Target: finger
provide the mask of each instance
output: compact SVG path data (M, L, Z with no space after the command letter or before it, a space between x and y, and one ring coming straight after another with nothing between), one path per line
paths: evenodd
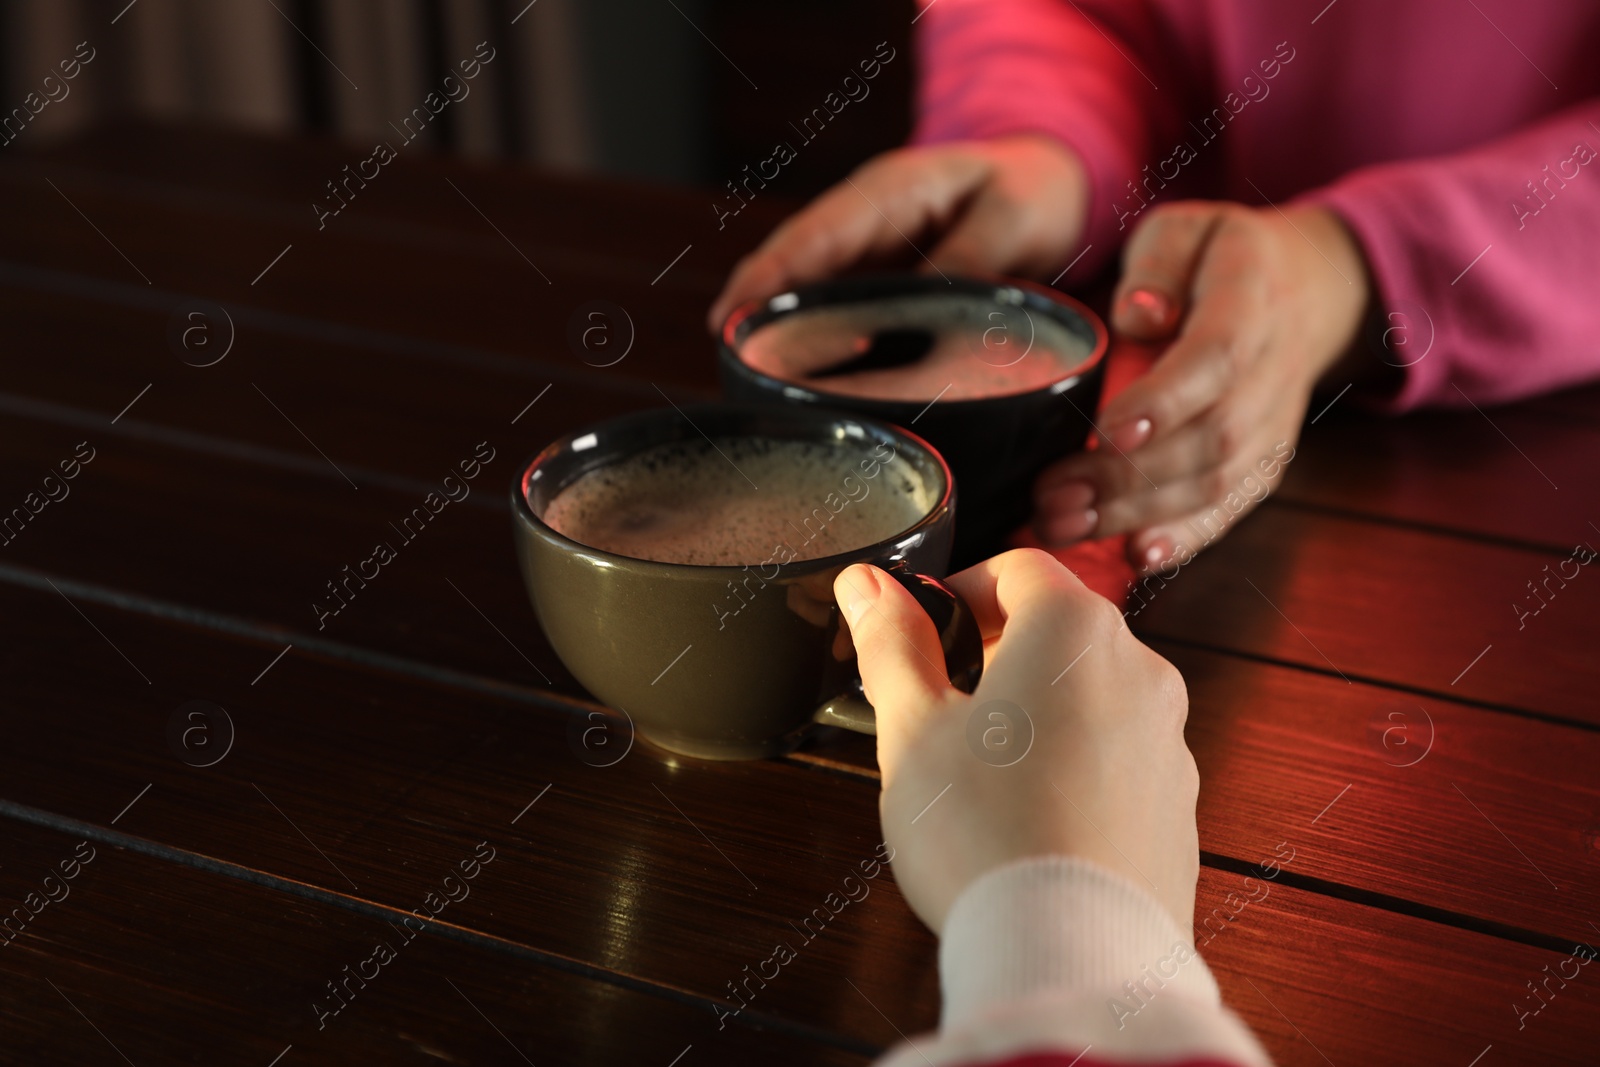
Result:
M923 268L950 274L990 274L1017 269L1018 252L1031 235L1021 232L1020 219L1015 203L999 195L991 188L985 188L973 199L938 245L927 256Z
M1194 421L1177 432L1129 455L1113 447L1067 457L1042 473L1035 486L1032 527L1045 545L1064 546L1091 536L1110 536L1132 527L1117 524L1140 521L1130 515L1130 501L1136 507L1164 487L1206 476L1230 458L1222 449L1233 442L1216 432L1205 418ZM1147 521L1159 521L1160 513Z
M1168 522L1195 510L1212 499L1210 479L1204 476L1167 483L1160 487L1097 503L1094 524L1090 533L1097 538L1111 537L1158 523ZM1078 532L1069 519L1041 515L1035 519L1034 528L1042 543L1056 546L1070 544L1089 535Z
M914 720L955 692L948 680L941 643L933 621L904 587L876 568L859 563L843 570L834 582L834 593L849 626L866 695L878 714L881 730L886 724L892 729Z
M1005 637L1014 622L1025 622L1051 614L1053 600L1063 594L1090 597L1094 596L1070 570L1049 554L1037 549L1014 549L985 560L946 579L946 584L964 599L986 641Z
M1246 454L1250 440L1259 437L1260 409L1263 400L1252 390L1216 405L1173 433L1129 454L1113 446L1073 454L1056 462L1039 476L1034 487L1034 526L1041 539L1051 545L1067 544L1098 531L1099 512L1107 503L1189 478L1203 477Z
M894 153L874 160L778 227L755 251L739 263L708 313L708 323L714 334L733 310L745 301L769 297L792 287L829 276L867 257L896 250L918 237L930 222L940 222L988 169L984 161L965 153L916 150Z
M1077 239L1087 207L1088 182L1078 154L1047 135L1023 134L989 141L983 154L995 162L991 171L974 188L975 194L951 222L948 233L929 254L927 269L972 274L1012 274L1048 276L1058 273L1063 252Z
M1127 559L1137 570L1155 570L1174 558L1186 561L1230 532L1238 520L1267 498L1282 480L1285 449L1292 459L1293 448L1281 441L1273 451L1232 484L1226 495L1214 497L1198 510L1165 522L1157 521L1132 531L1126 545Z
M1113 298L1112 326L1118 333L1133 339L1149 341L1169 337L1179 323L1200 255L1225 210L1218 204L1196 202L1175 204L1154 209L1142 224L1137 225L1124 250L1122 275Z
M1096 481L1094 468L1079 464L1069 468L1058 462L1042 474L1034 486L1032 525L1037 536L1046 545L1059 546L1074 543L1093 534L1098 524L1097 500L1101 493Z
M1178 523L1193 513L1222 508L1220 514L1240 514L1252 505L1251 501L1271 490L1258 476L1252 464L1256 455L1271 456L1271 447L1262 440L1221 465L1188 477L1162 483L1159 487L1100 502L1096 536L1114 536L1156 526Z
M1266 279L1259 259L1245 241L1223 241L1221 231L1205 252L1193 286L1193 302L1179 336L1151 368L1108 403L1100 421L1101 436L1127 453L1178 429L1217 402L1259 358L1266 339Z
M1259 500L1244 499L1237 513L1221 503L1216 503L1168 522L1160 523L1138 530L1127 539L1126 552L1129 563L1139 572L1146 574L1183 566L1231 531L1237 520L1257 506Z
M1036 549L1019 549L1005 552L946 580L966 600L988 641L999 635L986 656L986 671L978 693L1027 703L1038 695L1094 645L1105 646L1124 625L1117 607L1089 588L1053 556Z

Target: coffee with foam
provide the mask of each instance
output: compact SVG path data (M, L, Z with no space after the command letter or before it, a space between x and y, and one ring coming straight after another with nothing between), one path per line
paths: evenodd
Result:
M749 366L772 377L836 394L899 401L965 400L1009 395L1040 389L1067 378L1091 356L1095 346L1089 337L1078 334L1048 314L1014 303L968 294L921 294L887 299L804 308L755 328L738 346L738 357Z
M741 566L814 559L871 545L900 533L927 515L937 505L939 489L887 442L824 442L736 436L714 441L683 441L657 446L583 474L551 499L542 516L548 525L575 542L618 555L675 564Z

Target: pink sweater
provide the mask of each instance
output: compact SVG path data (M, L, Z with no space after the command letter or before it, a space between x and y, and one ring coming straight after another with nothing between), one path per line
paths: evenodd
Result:
M1085 255L1068 277L1082 281L1108 262L1147 206L1186 197L1222 198L1252 204L1298 199L1323 203L1338 213L1359 237L1376 282L1378 311L1389 318L1392 363L1410 363L1390 410L1508 401L1600 375L1600 4L1582 0L956 0L922 0L919 142L1045 131L1076 149L1089 170L1091 189Z

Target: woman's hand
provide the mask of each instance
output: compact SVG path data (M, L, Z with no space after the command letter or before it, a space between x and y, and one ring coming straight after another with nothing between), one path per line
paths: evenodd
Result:
M1290 457L1314 387L1353 344L1365 315L1370 285L1363 256L1354 237L1330 211L1322 207L1251 208L1229 203L1195 201L1155 207L1135 229L1124 252L1124 273L1116 291L1111 322L1116 333L1138 341L1174 340L1150 371L1110 401L1100 415L1098 449L1069 456L1043 472L1035 486L1035 531L1046 544L1061 545L1084 538L1129 533L1128 554L1135 567L1150 570L1175 556L1184 563L1272 489Z
M898 149L878 156L781 225L759 247L738 264L708 314L708 326L715 335L731 310L747 300L769 297L793 287L837 274L860 263L910 257L922 271L1047 275L1068 262L1083 229L1087 200L1086 177L1077 156L1059 142L1042 135L1020 135L990 140Z
M882 771L881 821L898 883L911 908L938 934L956 897L982 874L1011 860L1047 853L1076 856L1096 862L1151 892L1185 930L1191 925L1199 863L1195 813L1199 776L1183 737L1188 698L1178 670L1131 635L1116 609L1045 552L1025 549L1004 553L948 579L973 610L986 638L986 670L975 694L965 695L948 684L939 638L931 621L899 583L865 564L841 572L833 588L850 627L868 697L877 711L879 763Z

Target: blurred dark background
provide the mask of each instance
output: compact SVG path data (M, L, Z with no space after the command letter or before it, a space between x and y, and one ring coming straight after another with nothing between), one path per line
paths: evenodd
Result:
M787 140L799 153L772 184L775 192L804 197L837 180L865 157L903 141L909 130L914 69L909 46L912 0L486 0L133 0L0 0L6 115L85 40L96 57L69 86L73 107L44 107L15 144L60 138L94 124L129 118L214 125L271 133L306 133L348 141L364 155L414 108L485 39L497 50L464 99L445 108L417 141L439 152L718 188ZM863 100L849 104L809 143L793 131L882 41L895 50Z

